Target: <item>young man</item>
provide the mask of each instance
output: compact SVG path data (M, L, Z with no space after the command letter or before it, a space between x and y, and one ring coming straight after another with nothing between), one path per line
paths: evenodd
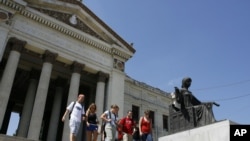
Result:
M115 104L113 105L112 105L110 110L105 111L101 116L100 118L106 123L104 129L106 135L105 140L106 141L115 141L116 131L117 126L117 122L119 107L119 106Z
M127 116L121 119L119 123L120 128L121 127L123 134L123 141L131 141L133 140L133 136L134 122L132 118L132 111L130 110L127 112Z
M62 118L63 123L64 122L66 118L67 114L71 114L68 116L70 117L69 121L70 133L70 141L76 141L77 134L79 130L81 123L82 120L85 120L84 114L85 114L84 106L82 106L82 104L84 101L84 96L85 98L84 94L79 94L78 97L77 101L73 102L72 102L68 105L64 114Z

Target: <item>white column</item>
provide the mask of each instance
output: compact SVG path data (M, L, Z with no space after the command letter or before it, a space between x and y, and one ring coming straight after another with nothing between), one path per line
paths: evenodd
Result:
M99 124L100 127L102 122L100 119L101 114L103 113L105 109L104 108L104 104L105 96L104 98L105 92L105 84L106 80L109 76L109 75L102 72L98 72L98 80L97 84L96 91L95 103L97 107L96 113L100 123L99 122L100 126ZM97 140L100 141L101 139L101 135L100 137L99 135ZM99 130L98 129L99 134L101 132L100 129L102 128L98 128Z
M108 74L106 74L102 72L98 72L98 80L97 84L96 93L95 101L97 108L97 116L100 117L100 116L104 111L105 110L104 107L104 101L105 97L104 99L105 91L105 82L108 77Z
M12 47L12 49L10 52L9 57L6 64L3 74L0 84L0 128L2 127L2 123L4 118L5 113L8 102L14 79L21 53L20 55L20 53L26 43L27 42L21 41L15 38L11 38L9 41L8 46Z
M32 70L31 73L31 77L29 81L29 84L27 93L25 99L24 105L22 111L20 120L17 133L17 136L23 137L27 137L28 129L31 118L32 111L33 109L33 105L35 98L36 91L38 82L38 75L39 75L37 71Z
M4 54L5 49L7 41L8 33L9 33L9 29L7 28L1 27L0 25L0 62L1 62L3 54Z
M29 127L28 136L29 139L38 140L39 140L40 131L41 129L44 112L46 101L49 84L52 70L53 65L52 64L54 61L57 55L48 51L45 51L44 57L44 61L42 69L38 86L36 94L36 96L33 109L30 123Z
M56 90L54 98L54 100L52 108L51 116L50 120L48 133L47 140L48 141L56 141L57 131L59 121L61 118L59 117L60 113L61 103L62 101L64 81L64 80L60 78L55 81L57 81L56 83L57 87L56 85Z
M81 76L80 74L84 66L85 65L80 64L76 62L75 61L72 65L72 73L73 71L71 78L69 91L68 96L67 104L70 104L71 102L76 100L79 92L80 80L80 76ZM64 122L63 132L62 141L68 141L69 139L70 132L69 127L69 121L67 118ZM66 111L66 106L65 109Z
M105 105L109 108L112 104L117 104L119 107L119 118L123 116L124 112L124 93L125 77L125 73L118 70L113 70L110 75L108 83L108 94L106 100L108 105Z

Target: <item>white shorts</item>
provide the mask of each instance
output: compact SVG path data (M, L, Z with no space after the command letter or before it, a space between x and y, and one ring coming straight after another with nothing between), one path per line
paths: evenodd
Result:
M78 132L81 124L81 122L74 120L70 119L69 121L70 133L77 135Z

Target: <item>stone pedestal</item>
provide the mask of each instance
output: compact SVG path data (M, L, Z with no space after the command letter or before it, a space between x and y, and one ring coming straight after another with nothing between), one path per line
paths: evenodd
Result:
M228 120L222 120L224 121L219 121L208 125L196 128L192 128L194 129L179 132L159 138L159 141L230 141L230 124L234 124L234 123Z

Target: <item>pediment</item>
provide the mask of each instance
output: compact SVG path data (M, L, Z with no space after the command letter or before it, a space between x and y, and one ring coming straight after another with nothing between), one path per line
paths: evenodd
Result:
M69 20L72 16L72 14L60 12L59 11L55 11L41 8L37 8L33 7L35 9L40 12L45 14L58 20L62 22L79 30L97 38L103 41L108 42L108 41L103 38L94 31L87 25L82 21L76 17L78 19L76 19L77 21L75 25L71 23L70 22Z
M64 23L90 35L107 43L111 45L119 48L125 51L125 52L129 52L132 54L136 53L134 48L133 48L131 44L129 44L108 26L89 9L83 4L81 2L68 0L58 0L62 2L36 2L28 0L29 4L29 8L30 7L38 11L56 19ZM69 18L70 19L72 15L76 15L77 23L74 25L69 22Z

